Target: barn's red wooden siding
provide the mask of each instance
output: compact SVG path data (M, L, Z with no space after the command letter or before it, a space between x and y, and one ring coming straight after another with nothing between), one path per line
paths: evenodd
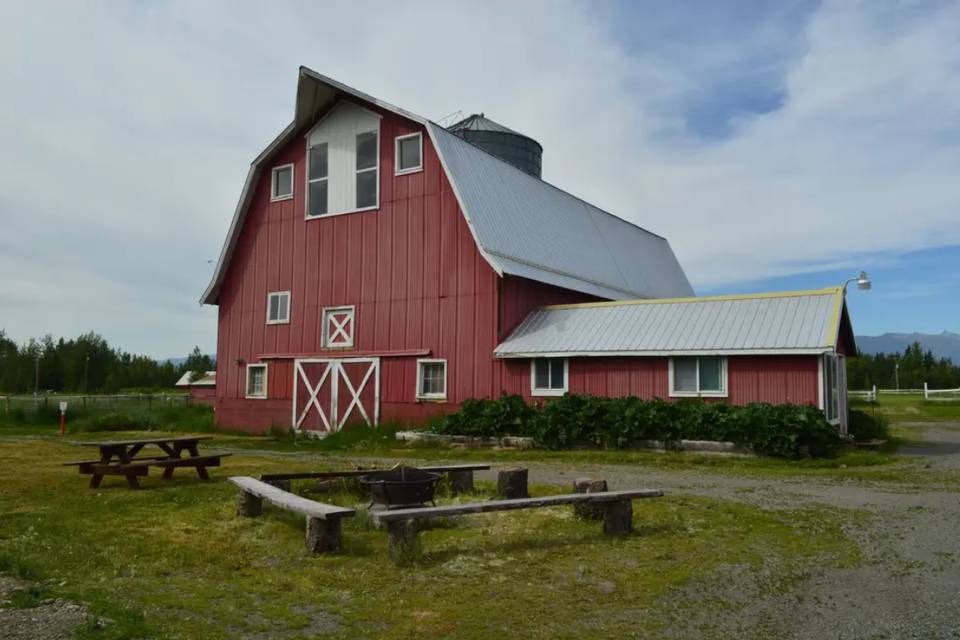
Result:
M468 397L492 397L495 385L493 352L496 342L498 277L479 252L427 134L423 132L423 172L394 176L394 137L423 129L399 116L381 110L380 209L306 221L304 196L306 141L300 136L279 152L260 177L246 220L221 290L219 307L217 422L224 425L258 427L290 423L293 362L289 359L269 360L268 400L244 399L245 367L238 362L255 363L265 354L320 354L320 327L323 306L356 305L356 328L354 350L327 352L347 357L352 351L369 352L428 349L431 357L448 359L448 399L455 404ZM423 417L439 407L414 403L416 357L381 359L381 416ZM294 163L294 199L270 203L270 167ZM291 290L291 323L265 325L267 292Z
M544 305L581 303L602 300L594 296L519 277L507 276L501 280L499 301L500 305L500 318L498 335L500 340L505 338L536 308Z
M306 140L299 135L263 169L219 296L219 319L216 415L218 424L239 428L262 429L271 425L290 426L292 413L293 356L342 357L394 353L380 359L380 421L400 420L419 422L436 413L454 411L466 398L494 398L504 393L517 393L530 400L530 361L495 360L493 348L537 306L594 301L592 296L517 277L499 278L479 252L427 133L423 133L423 172L394 176L394 137L423 129L402 117L364 105L382 114L380 145L380 205L378 210L305 220ZM730 357L729 362L729 402L740 404L756 401L818 404L817 358L807 357ZM668 397L667 358L571 358L570 392L609 396ZM416 355L396 355L402 352L425 352L448 361L447 403L416 402ZM356 309L354 349L322 351L320 347L322 307L354 305ZM270 167L294 164L294 199L270 202ZM244 398L246 363L268 362L268 400ZM266 325L267 293L291 290L290 324Z
M730 356L728 360L728 397L723 399L708 399L708 401L723 401L738 405L758 402L819 405L818 357L814 356ZM646 399L669 398L668 358L664 357L592 357L588 358L571 358L569 362L569 389L571 393L611 397L634 396ZM521 395L528 401L539 400L530 394L530 360L509 360L504 362L504 388L508 393Z

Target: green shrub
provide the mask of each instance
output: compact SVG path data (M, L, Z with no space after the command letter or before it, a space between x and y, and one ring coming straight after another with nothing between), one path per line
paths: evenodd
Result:
M524 402L520 396L504 394L499 400L467 399L462 404L459 412L436 418L430 425L432 432L481 437L492 437L502 435L530 435L530 428L536 414L536 410Z
M640 440L657 440L671 442L682 440L702 440L727 441L751 448L758 453L776 456L793 456L806 452L816 456L823 455L838 439L836 428L830 425L819 410L811 406L757 404L732 406L725 403L688 399L673 402L657 399L646 401L635 397L611 398L568 394L537 407L528 406L519 396L505 396L498 400L467 400L460 412L435 420L428 428L439 433L487 437L507 435L529 436L548 448L563 449L581 445L611 449L628 447Z
M888 420L885 416L877 414L872 415L860 410L852 409L849 412L848 430L851 436L857 441L867 441L875 439L887 439L889 436L889 425Z

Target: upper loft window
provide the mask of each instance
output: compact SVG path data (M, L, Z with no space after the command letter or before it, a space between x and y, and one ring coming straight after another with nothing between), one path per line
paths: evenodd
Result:
M563 358L537 358L531 361L531 395L536 396L561 396L568 391L568 360Z
M272 292L268 294L267 315L267 324L282 324L289 323L289 315L290 291Z
M396 175L418 172L422 170L422 134L418 131L417 133L396 137L395 150Z
M306 134L306 156L305 214L308 219L376 209L379 205L380 136L381 118L379 114L342 99Z
M328 177L329 173L328 154L328 144L324 142L310 147L308 153L308 190L307 217L327 215L328 211Z
M679 357L671 358L669 366L670 390L670 395L676 397L725 397L727 393L727 363L726 358L718 356L702 356L698 357Z
M271 189L271 201L279 201L293 198L293 181L294 167L293 163L273 168L272 172Z
M378 141L379 136L376 130L357 134L356 139L356 209L363 209L376 207L378 198L379 148Z

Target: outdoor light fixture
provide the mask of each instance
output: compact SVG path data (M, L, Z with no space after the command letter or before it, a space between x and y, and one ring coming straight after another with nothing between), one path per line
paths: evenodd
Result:
M843 288L844 294L848 285L852 282L856 282L859 290L870 290L872 286L872 283L866 271L861 271L858 277L849 279L844 283Z

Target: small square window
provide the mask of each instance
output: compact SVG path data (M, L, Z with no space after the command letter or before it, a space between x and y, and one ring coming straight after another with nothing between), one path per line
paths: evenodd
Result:
M271 201L276 201L289 199L293 197L293 180L294 168L292 164L282 166L272 169L271 194Z
M267 324L276 324L289 323L290 301L290 291L272 292L268 294L267 313Z
M354 346L355 320L355 308L351 306L325 308L323 312L323 343L326 348L349 348Z
M531 393L535 396L560 396L568 391L568 360L561 358L537 358L531 362Z
M421 359L417 361L418 368L416 397L420 399L437 400L445 400L447 396L447 360L433 359Z
M415 172L422 170L422 136L419 132L414 134L403 136L396 138L396 175Z
M267 364L248 364L246 372L246 398L251 399L267 399Z

